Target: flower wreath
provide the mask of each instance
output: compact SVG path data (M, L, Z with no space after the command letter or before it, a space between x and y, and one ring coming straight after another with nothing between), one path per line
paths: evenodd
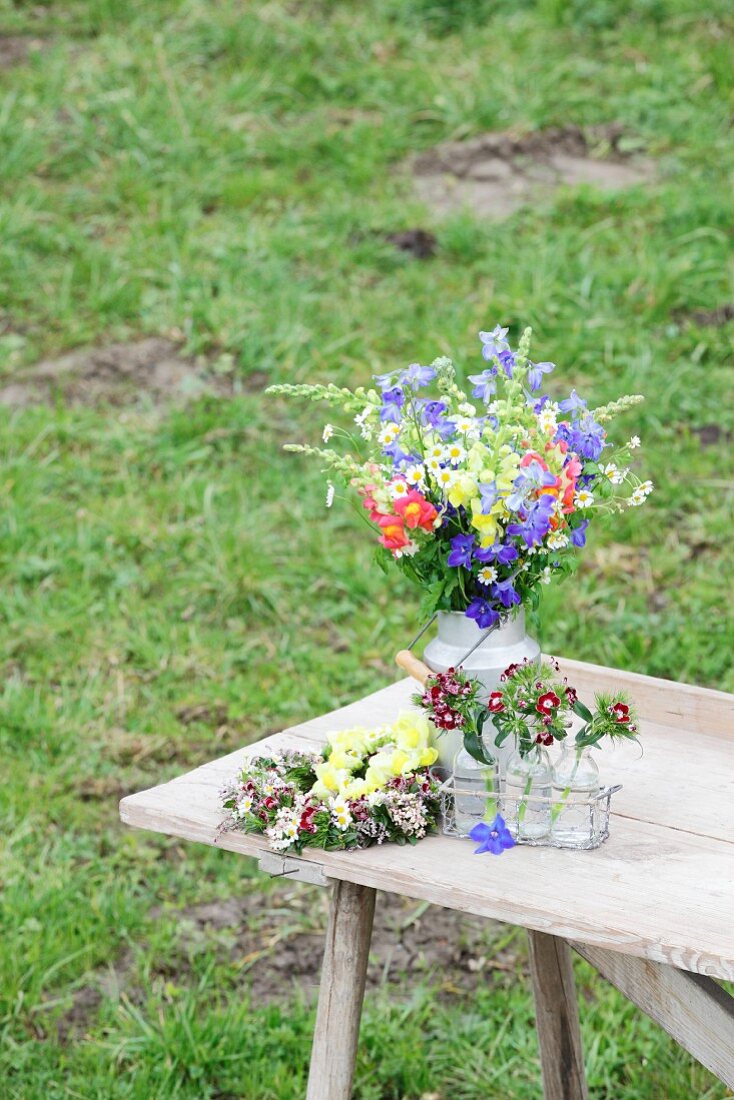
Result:
M221 791L222 805L230 812L222 828L265 834L274 850L300 852L307 847L335 850L366 847L388 841L413 844L437 828L440 811L439 785L428 770L437 758L437 750L430 745L431 729L426 716L405 710L394 724L370 730L359 727L329 734L322 752L287 750L248 759L240 776Z

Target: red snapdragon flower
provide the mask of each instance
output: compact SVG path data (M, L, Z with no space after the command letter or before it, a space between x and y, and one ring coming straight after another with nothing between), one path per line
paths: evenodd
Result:
M407 528L421 528L429 532L433 530L433 524L439 514L434 506L428 501L417 490L411 490L395 500L393 507L396 513L402 517Z
M561 699L552 691L548 691L539 697L535 710L542 715L547 715L560 705Z

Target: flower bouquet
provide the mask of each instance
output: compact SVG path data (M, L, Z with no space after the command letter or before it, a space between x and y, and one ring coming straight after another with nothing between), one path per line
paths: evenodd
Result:
M325 401L353 416L353 431L325 424L323 441L343 440L347 452L290 443L288 449L315 456L357 491L378 540L380 564L394 563L423 593L422 612L427 616L438 610L463 612L483 630L501 624L519 605L537 606L540 585L571 572L593 516L643 504L653 484L639 479L630 467L630 451L640 444L636 436L617 448L608 441L606 425L613 417L643 399L630 395L594 410L574 391L560 401L540 392L555 364L530 360L530 329L525 330L515 351L509 346L506 327L479 333L485 369L468 377L472 394L464 393L452 360L440 356L429 367L416 364L375 377L376 388L350 390L331 385L275 385L268 392ZM335 490L329 481L327 504L332 504Z
M323 750L318 754L292 750L248 760L241 775L222 790L221 801L230 814L222 828L265 834L274 850L300 852L308 846L330 850L362 848L388 841L411 845L437 828L440 811L439 784L427 769L436 761L437 751L430 745L431 731L427 718L419 713L406 711L391 725L369 730L359 727L329 734Z

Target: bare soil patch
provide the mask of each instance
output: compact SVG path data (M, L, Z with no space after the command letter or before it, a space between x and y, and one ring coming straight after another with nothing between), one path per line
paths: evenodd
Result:
M230 966L235 981L258 1005L285 1000L296 990L309 1001L317 996L327 916L328 891L295 883L284 883L273 890L254 889L245 895L176 910L157 907L150 912L153 920L175 920L179 933L175 951L164 958L149 959L151 977L185 986L190 979L194 956L213 949L221 961ZM409 997L416 984L426 980L437 986L442 997L458 996L523 967L523 943L497 923L389 894L378 895L367 983L370 988L393 985L392 996ZM87 1032L103 999L124 994L134 1003L143 1003L143 992L134 985L135 953L127 948L115 963L91 973L86 983L73 993L70 1006L56 1022L57 1032L63 1042Z
M621 126L611 125L583 130L576 126L558 127L525 135L508 132L491 132L468 141L445 143L415 158L410 166L418 195L439 217L467 208L480 217L498 220L507 217L525 204L541 199L559 187L587 184L605 191L613 191L648 182L655 177L652 160L627 151L628 144Z
M679 310L674 313L677 320L687 320L701 327L722 327L734 319L734 303L726 303L710 309Z
M5 35L0 33L0 69L22 64L33 54L42 51L47 44L44 39L20 35Z
M287 884L278 889L191 907L176 914L180 929L179 958L167 960L163 973L167 978L185 968L185 957L206 942L217 945L218 952L231 963L258 1004L289 997L296 986L302 995L315 996L318 986L327 916L328 892L298 884ZM439 984L442 994L453 995L472 989L492 971L514 971L518 961L512 945L496 952L499 924L390 894L378 894L367 983L372 988L387 984L396 985L409 994L411 984L425 979Z
M234 392L231 374L216 374L205 360L183 356L175 343L162 338L149 338L131 343L120 343L99 347L78 349L57 359L44 360L18 374L13 380L0 388L0 404L12 407L21 407L58 401L77 406L128 405L144 400L157 404L176 404L206 394L226 396Z

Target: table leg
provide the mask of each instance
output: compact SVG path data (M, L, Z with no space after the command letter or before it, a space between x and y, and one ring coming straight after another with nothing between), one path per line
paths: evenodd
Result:
M588 1100L583 1061L575 985L570 947L564 939L552 935L528 930L531 974L533 985L545 1100Z
M333 886L322 970L317 1014L308 1083L307 1100L351 1100L353 1078L376 896L374 889L338 880Z

